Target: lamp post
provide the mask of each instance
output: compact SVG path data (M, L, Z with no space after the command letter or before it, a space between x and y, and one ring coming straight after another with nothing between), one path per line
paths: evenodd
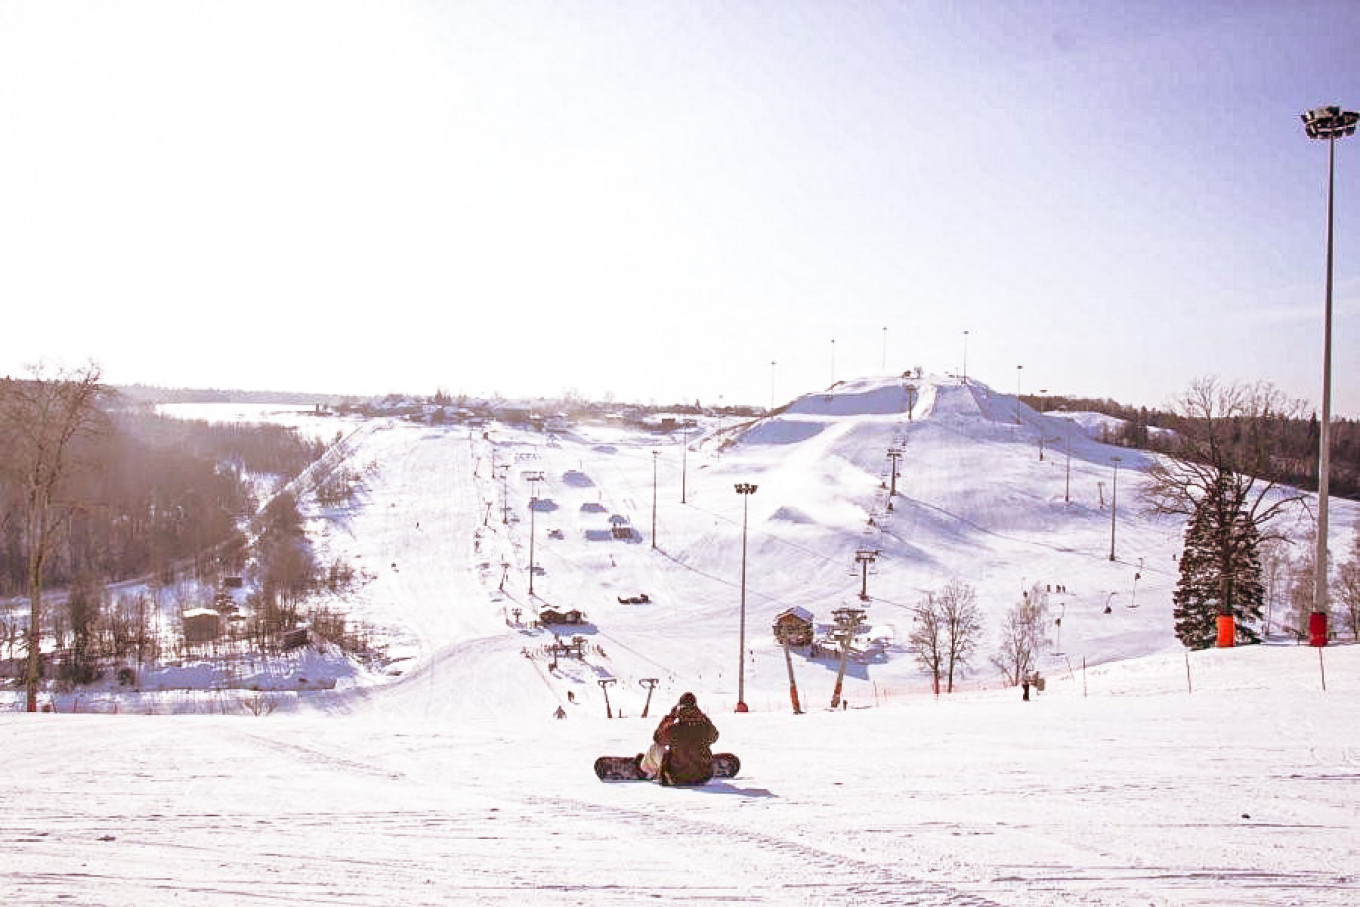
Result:
M1045 426L1042 420L1040 424L1039 447L1039 459L1042 463L1044 459L1045 431ZM1040 414L1046 413L1046 399L1047 389L1039 389L1040 399Z
M1021 376L1023 365L1017 365L1017 391L1015 412L1016 424L1021 426L1021 416L1020 411L1021 403L1020 399L1021 393Z
M757 485L749 483L736 483L735 490L743 499L743 524L742 549L740 623L739 646L738 700L735 711L742 713L748 712L748 708L744 700L744 670L746 650L745 645L746 591L747 529L749 496L757 491Z
M1328 173L1323 378L1322 405L1319 445L1319 496L1315 567L1314 614L1325 614L1328 609L1327 556L1328 538L1329 453L1330 396L1331 392L1331 345L1333 266L1334 154L1335 140L1355 133L1360 113L1341 110L1337 105L1315 109L1301 115L1308 138L1328 141ZM1325 643L1325 629L1319 633L1314 633L1312 643L1318 645Z
M775 368L777 364L777 360L771 360L770 364L771 368L771 384L770 411L772 412L774 408L776 396L775 385Z
M502 502L503 524L508 525L508 517L510 509L508 502L508 489L507 484L508 478L509 466L502 463L499 467L493 466L493 475L496 468L500 468L500 476L502 487Z
M830 342L831 356L831 385L835 385L835 340L833 337Z
M1122 458L1118 456L1112 456L1113 468L1113 476L1111 506L1111 544L1109 558L1110 561L1115 561L1115 522L1117 510L1117 481L1119 464Z
M886 375L887 341L888 327L885 325L882 329L883 344L882 369L884 374Z
M1068 424L1066 432L1066 468L1065 491L1065 503L1070 504L1070 475L1071 453L1071 443L1072 433L1075 427L1072 419L1064 419Z
M660 450L652 450L653 460L653 485L651 547L655 550L657 546L656 541L657 517L657 465L660 454Z
M681 504L687 503L686 499L687 487L687 461L688 439L689 434L688 430L688 426L682 426L682 493Z
M967 385L967 358L968 340L969 330L963 330L963 354L962 377L963 384Z
M535 516L537 508L537 483L543 480L542 472L533 472L524 477L533 485L534 489L531 495L529 506L531 521L529 547L529 575L528 594L532 597L534 593L535 559Z

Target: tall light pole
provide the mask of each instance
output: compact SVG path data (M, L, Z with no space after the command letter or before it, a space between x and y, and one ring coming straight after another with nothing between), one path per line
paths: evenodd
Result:
M882 365L882 371L886 376L887 341L888 327L884 326L882 329L883 346Z
M775 404L776 395L775 386L775 369L777 364L777 360L771 360L770 364L771 368L771 395L770 410L773 411Z
M830 342L831 358L831 384L835 385L835 340L833 337Z
M688 426L682 426L682 493L681 504L687 503L686 499L687 487L687 461L688 439Z
M653 485L651 547L656 550L657 508L657 465L660 454L660 450L652 450L653 460Z
M968 342L969 330L963 330L963 353L962 380L963 384L967 385L967 360Z
M508 525L509 521L508 518L511 508L508 502L508 477L510 470L510 464L501 464L502 503L503 519L503 524Z
M746 654L745 640L747 533L747 524L749 496L757 491L757 485L749 483L736 483L735 490L743 499L743 521L740 618L739 650L738 699L735 711L742 713L748 712L748 708L744 700L744 670Z
M542 472L535 472L525 475L526 480L532 484L534 489L531 495L529 506L531 520L529 554L529 577L528 592L529 596L534 596L535 557L535 516L537 508L537 483L543 480Z
M1045 432L1045 426L1042 420L1040 424L1039 447L1039 459L1042 463L1044 459ZM1046 410L1046 399L1047 389L1039 389L1040 399L1040 413L1043 414Z
M1122 458L1118 456L1112 456L1113 468L1113 476L1111 505L1111 544L1109 558L1110 561L1115 561L1115 522L1117 510L1117 481L1119 464Z
M1075 425L1071 419L1064 419L1068 424L1066 432L1066 469L1065 492L1065 503L1070 503L1070 475L1071 453L1071 445L1072 435Z
M1021 426L1021 416L1020 411L1021 403L1020 399L1021 391L1021 377L1023 365L1017 365L1017 392L1015 414L1016 424Z
M1315 567L1314 613L1326 614L1328 608L1328 563L1329 432L1331 383L1331 345L1333 266L1334 154L1335 140L1355 133L1360 114L1354 111L1342 111L1337 105L1315 109L1301 115L1308 138L1328 141L1328 190L1327 213L1323 374L1322 408L1319 447L1319 496Z

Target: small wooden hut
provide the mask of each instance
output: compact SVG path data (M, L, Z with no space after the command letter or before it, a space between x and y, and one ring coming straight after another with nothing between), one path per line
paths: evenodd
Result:
M189 644L201 644L214 641L220 633L220 615L218 611L206 608L198 608L185 611L182 615L183 630L185 642Z
M775 638L783 644L794 646L810 645L814 637L813 614L805 609L795 606L781 612L775 617L772 627Z

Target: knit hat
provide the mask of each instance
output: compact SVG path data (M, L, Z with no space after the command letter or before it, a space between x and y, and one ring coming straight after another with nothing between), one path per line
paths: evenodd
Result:
M693 707L697 705L697 700L695 696L692 692L685 692L679 697L678 705L684 707Z

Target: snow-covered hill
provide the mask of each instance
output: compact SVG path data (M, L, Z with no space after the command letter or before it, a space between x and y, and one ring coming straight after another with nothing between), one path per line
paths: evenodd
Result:
M730 902L784 904L1345 904L1360 896L1355 725L1360 716L1360 648L1259 647L1185 654L1171 635L1170 598L1181 526L1140 514L1135 498L1145 454L1103 446L1063 417L1041 415L979 383L895 378L847 382L747 424L707 422L689 438L584 424L558 435L377 420L347 428L346 450L366 484L351 507L307 512L321 561L350 560L369 579L331 602L390 642L390 676L341 681L334 691L270 697L271 717L1 715L10 781L0 896L10 903L234 903L242 899L341 904ZM598 783L588 769L594 755L642 750L659 712L692 689L744 764L740 777L695 791ZM963 691L936 699L905 644L917 601L953 578L976 586L989 631ZM849 667L846 711L827 711L837 662L797 652L791 665L807 714L791 714L788 666L769 629L775 613L797 604L825 623L838 606L859 605L889 642L883 654ZM1048 688L1027 704L988 665L1001 615L1036 583L1049 587L1055 637L1041 664ZM543 609L584 611L586 622L558 632L583 637L585 659L549 654L553 632L530 625ZM746 647L739 650L743 524L746 538ZM878 551L863 604L855 553ZM1356 516L1354 505L1337 501L1338 544ZM159 699L126 697L122 712L159 709ZM749 714L736 716L739 656ZM894 498L888 450L901 451ZM644 720L647 678L659 683Z

